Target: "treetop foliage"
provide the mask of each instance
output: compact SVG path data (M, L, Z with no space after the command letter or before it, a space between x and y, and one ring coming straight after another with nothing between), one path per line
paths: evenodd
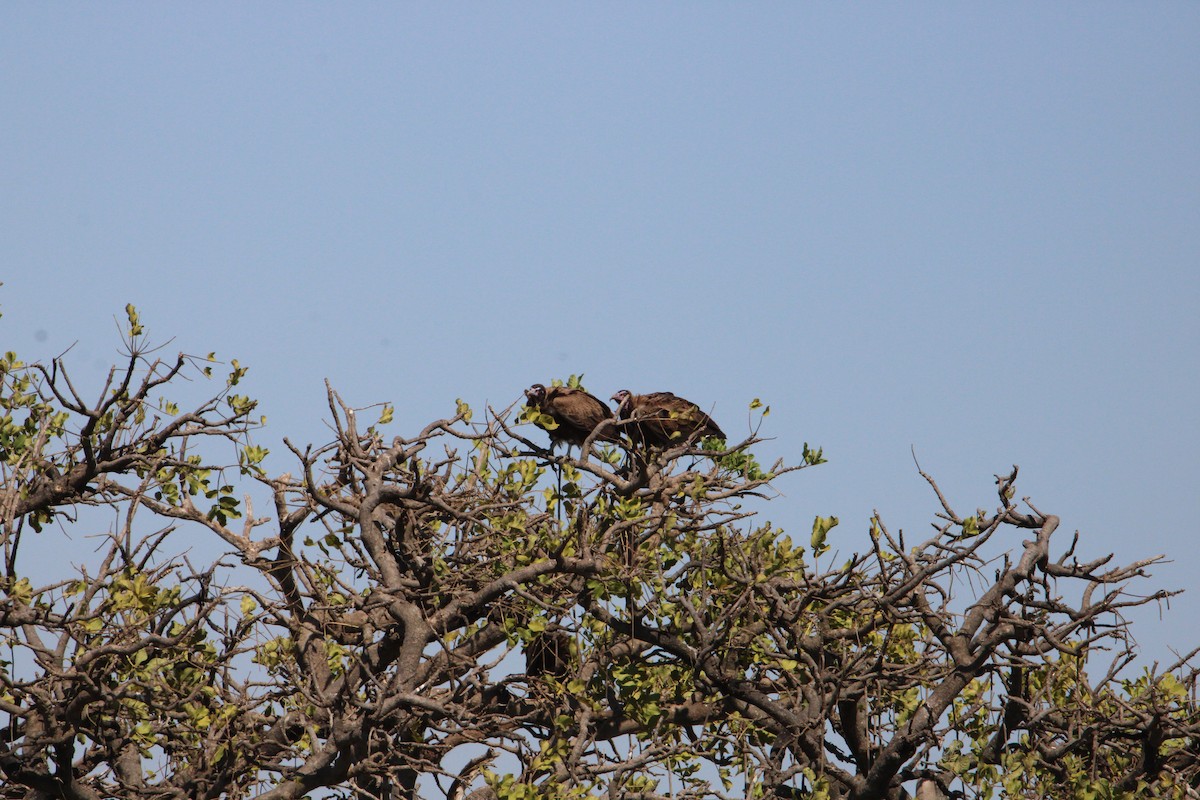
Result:
M1017 496L1017 468L998 476L993 505L964 515L925 473L937 508L932 531L914 541L873 514L855 554L833 557L829 538L838 518L816 514L806 542L758 518L776 485L824 462L823 450L803 444L797 464L760 465L752 452L758 436L648 448L609 441L555 454L522 405L474 410L460 399L452 415L406 433L390 434L398 401L357 409L326 385L331 440L267 449L257 400L240 393L248 368L209 356L164 358L151 347L136 308L127 307L123 360L99 387L78 386L63 359L24 365L13 352L0 358L0 516L4 560L0 586L0 798L483 798L970 797L1193 797L1200 788L1200 726L1192 652L1165 669L1131 670L1135 647L1122 612L1172 595L1141 588L1156 557L1125 565L1078 554L1079 535L1063 544L1058 517ZM213 387L207 399L185 404L176 392L190 379ZM218 542L222 556L198 560L199 540Z

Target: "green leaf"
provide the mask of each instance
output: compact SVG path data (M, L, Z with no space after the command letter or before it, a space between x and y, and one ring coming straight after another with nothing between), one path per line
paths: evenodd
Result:
M33 595L32 586L30 582L27 578L21 578L10 585L7 589L7 594L17 602L23 605L27 605L31 602Z
M804 442L802 450L802 458L806 466L814 466L822 463L826 463L826 460L823 456L823 449L819 448L814 451L809 446L807 442Z
M143 333L144 329L140 322L139 315L134 305L131 303L126 305L125 309L130 327L129 330L130 337L135 337Z
M231 387L236 386L248 371L248 367L242 367L237 359L231 359L232 370L227 379L227 385Z
M828 533L833 527L837 526L839 521L837 517L833 516L829 517L823 517L817 516L814 520L812 532L811 544L814 556L818 556L825 552L829 549L826 540Z
M270 452L267 448L255 445L246 445L242 451L240 461L245 469L261 474L262 470L259 466L261 463Z

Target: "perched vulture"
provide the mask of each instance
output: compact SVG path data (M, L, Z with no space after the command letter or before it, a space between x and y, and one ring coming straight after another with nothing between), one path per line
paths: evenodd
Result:
M567 677L571 671L572 656L571 652L572 638L564 631L543 631L525 645L526 673L529 677L550 676L561 678Z
M618 418L623 421L631 421L624 427L635 444L663 448L681 444L693 438L697 441L710 436L725 438L725 434L714 421L695 404L670 392L656 392L637 396L626 390L620 390L611 398L618 402Z
M596 427L605 421L613 419L613 413L602 401L584 390L558 386L548 388L541 384L535 384L525 391L528 405L549 416L557 423L557 427L550 429L538 422L538 426L548 431L552 446L560 442L565 442L569 445L581 446ZM620 437L617 428L613 427L598 435L596 439L611 442L620 442Z

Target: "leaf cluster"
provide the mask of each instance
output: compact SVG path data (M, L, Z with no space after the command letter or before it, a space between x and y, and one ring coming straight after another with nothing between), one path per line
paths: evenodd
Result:
M823 450L804 445L799 466L758 464L751 440L731 446L717 440L649 452L624 444L597 454L556 455L529 438L530 413L455 406L453 414L405 435L386 436L399 404L385 403L376 423L360 430L360 411L327 386L331 441L303 446L283 440L288 472L273 474L269 448L254 442L256 400L232 393L248 373L237 361L207 399L186 405L160 394L185 378L211 379L215 358L156 360L131 306L125 363L86 401L62 363L26 366L9 353L0 362L0 441L4 554L0 630L10 657L0 663L0 796L164 798L437 797L801 797L902 798L922 782L948 797L1047 796L1066 790L1079 797L1186 796L1200 784L1195 670L1187 661L1128 677L1133 645L1122 612L1170 594L1129 590L1156 560L1114 566L1111 557L1082 561L1056 537L1060 519L1014 501L1017 469L998 477L995 508L962 516L929 478L938 506L933 534L910 543L875 514L858 551L849 555L838 517L816 514L807 548L758 514L775 495L774 483L824 462ZM60 536L47 522L80 520L99 507L111 521L95 557L44 583L30 569L28 535ZM196 536L219 543L226 556L193 564Z

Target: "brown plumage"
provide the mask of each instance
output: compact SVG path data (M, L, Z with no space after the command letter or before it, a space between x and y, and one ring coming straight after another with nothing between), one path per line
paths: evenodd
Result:
M563 631L545 631L538 634L525 645L526 673L529 677L550 676L561 678L567 677L572 669L571 637Z
M620 390L611 398L618 402L618 419L630 422L623 427L637 445L665 448L681 444L689 440L698 441L710 436L726 439L724 433L714 421L695 404L670 392L656 392L637 396L626 390Z
M596 427L605 421L613 419L613 412L600 400L584 390L558 386L548 388L541 384L534 384L525 393L528 405L551 417L558 424L554 429L547 428L539 422L534 422L548 432L552 446L560 442L565 442L569 445L581 446ZM599 441L620 442L619 434L614 426L596 436Z

